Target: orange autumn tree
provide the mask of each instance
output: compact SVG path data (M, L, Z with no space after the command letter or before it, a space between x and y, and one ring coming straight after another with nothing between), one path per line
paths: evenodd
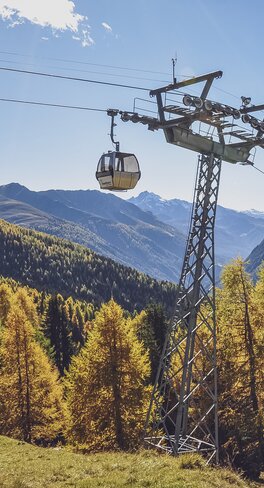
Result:
M28 317L37 318L33 303L29 297L25 297L24 292L19 291L14 296L11 302L11 307L6 319L4 328L1 333L0 350L0 433L30 442L42 441L49 442L61 436L65 422L65 410L62 397L62 388L59 382L57 371L53 368L46 355L35 339L35 330Z
M103 306L97 314L87 340L86 344L77 357L73 359L69 372L66 376L66 385L68 404L71 416L69 435L70 442L85 446L87 450L128 449L138 445L143 429L150 397L150 387L146 385L146 381L150 374L150 363L148 355L141 342L137 339L135 328L129 319L125 319L122 308L112 300Z
M7 317L11 307L12 294L12 290L11 289L7 284L3 283L0 286L0 326L5 324Z
M225 267L222 276L222 289L217 291L217 299L218 352L217 356L219 383L219 407L220 441L223 448L222 453L227 456L233 465L240 468L252 478L257 477L263 468L264 450L263 428L264 424L263 408L263 391L264 387L263 364L264 341L263 328L264 310L263 287L264 275L255 288L250 276L245 272L245 263L238 258Z

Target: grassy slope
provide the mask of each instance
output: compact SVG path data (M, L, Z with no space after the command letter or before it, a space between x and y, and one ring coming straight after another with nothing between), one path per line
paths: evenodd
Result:
M144 451L136 454L112 453L107 453L88 455L76 454L64 449L47 449L35 447L15 440L0 436L0 488L64 488L68 487L83 488L94 488L98 487L111 488L127 487L172 488L245 488L249 486L235 474L227 470L203 467L203 463L198 456L193 456L190 462L190 456L176 459L168 456ZM194 465L196 461L201 468L186 469L190 464Z

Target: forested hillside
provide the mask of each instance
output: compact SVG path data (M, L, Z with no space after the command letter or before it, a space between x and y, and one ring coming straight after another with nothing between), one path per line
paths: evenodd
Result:
M264 260L264 240L262 240L259 245L254 248L248 257L246 261L247 263L247 271L252 274L256 279L258 271L258 270Z
M175 301L175 286L167 282L159 282L131 268L126 267L93 252L79 245L60 239L0 221L0 275L12 278L35 288L49 292L59 292L65 296L72 296L93 303L97 306L113 297L121 306L130 311L141 310L151 301L162 303L169 312Z

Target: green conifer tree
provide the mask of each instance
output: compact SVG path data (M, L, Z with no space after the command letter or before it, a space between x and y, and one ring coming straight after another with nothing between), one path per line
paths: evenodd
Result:
M72 338L74 345L74 349L75 353L79 352L79 351L84 344L85 342L84 319L84 315L78 302L74 304L73 312L71 320L71 324Z
M51 345L54 351L54 357L55 363L59 371L60 375L64 374L65 369L68 369L73 351L73 347L70 324L68 318L67 311L63 297L59 294L50 297L50 298L45 319L44 329L46 337L50 340Z
M164 311L161 305L155 304L149 304L145 311L144 311L134 317L133 322L134 326L135 326L138 338L142 341L145 347L149 352L151 365L151 373L150 378L151 384L155 382L161 354L165 339L166 333L166 325L167 327Z

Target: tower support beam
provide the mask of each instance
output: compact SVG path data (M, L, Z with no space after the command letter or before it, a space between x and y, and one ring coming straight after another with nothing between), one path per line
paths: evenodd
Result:
M190 227L179 286L175 311L167 333L147 418L145 434L145 441L148 446L154 446L173 454L188 452L200 452L206 454L208 461L214 460L218 462L217 382L216 357L215 285L214 252L214 228L221 168L221 160L212 153L199 155L197 174Z

